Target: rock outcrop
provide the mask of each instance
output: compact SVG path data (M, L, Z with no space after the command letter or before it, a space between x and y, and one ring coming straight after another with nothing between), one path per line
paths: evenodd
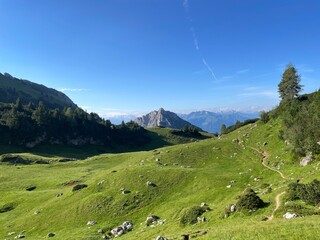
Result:
M187 126L191 126L192 124L182 119L176 114L172 112L168 111L166 111L162 108L161 107L158 111L154 111L141 117L139 117L134 121L137 123L141 126L145 128L162 127L172 128L177 129L181 129Z

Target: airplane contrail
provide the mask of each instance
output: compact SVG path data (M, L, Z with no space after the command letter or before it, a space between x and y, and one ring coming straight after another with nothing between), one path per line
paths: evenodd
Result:
M208 64L204 58L202 58L203 63L207 68L211 74L215 81L216 80L217 82L218 78L217 80L216 76L213 71L211 67L210 68L210 64L209 66Z
M184 0L183 2L183 6L185 10L187 17L188 20L190 25L190 31L192 35L193 40L196 51L200 51L199 43L198 40L195 29L193 25L193 21L189 12L189 4L188 0ZM209 64L207 62L204 57L202 57L202 61L204 65L210 73L212 75L213 79L217 81L216 75L214 74L213 70Z

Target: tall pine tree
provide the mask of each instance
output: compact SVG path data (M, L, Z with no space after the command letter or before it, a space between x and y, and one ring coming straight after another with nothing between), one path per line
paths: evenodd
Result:
M278 91L282 100L286 101L287 100L291 100L297 97L298 97L299 93L302 89L302 85L300 85L300 75L298 75L297 71L293 65L289 64L290 65L287 65L286 69L283 74L282 77L281 81L278 86Z

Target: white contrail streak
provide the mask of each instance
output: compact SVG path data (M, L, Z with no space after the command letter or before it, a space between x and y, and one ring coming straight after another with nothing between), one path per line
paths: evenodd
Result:
M190 15L189 10L189 4L188 0L184 0L183 2L183 6L185 10L187 17L188 20L191 27L190 26L190 31L192 35L193 41L196 51L199 51L200 53L200 49L198 40L197 35L195 29L193 25L193 21ZM210 73L215 81L217 81L217 79L214 73L212 68L211 67L206 61L204 57L202 57L202 61L204 65Z
M203 63L211 74L215 81L216 80L217 81L218 80L215 75L211 67L210 68L210 64L209 66L208 64L204 58L202 58Z
M192 34L194 43L194 45L197 51L199 50L199 48L198 39L197 39L195 31L193 27L191 27L190 30Z

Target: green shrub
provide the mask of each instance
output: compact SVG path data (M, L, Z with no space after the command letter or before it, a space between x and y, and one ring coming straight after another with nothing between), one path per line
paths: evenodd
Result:
M261 198L251 189L247 189L244 194L240 196L236 204L238 210L242 211L240 210L254 211L265 206L265 204Z
M320 181L316 179L315 179L310 183L308 184L292 183L288 185L288 190L287 199L292 201L297 200L301 200L309 204L314 206L320 203Z
M87 185L85 184L77 184L79 185L75 185L72 190L73 192L76 191L80 190L87 187Z
M3 213L8 212L16 208L17 206L17 204L15 203L10 203L3 205L0 209L0 213Z
M261 111L260 114L260 119L263 123L267 123L270 119L270 118L267 112L263 111Z
M180 222L182 225L193 224L197 223L198 220L196 219L199 217L205 212L209 210L209 208L207 207L194 206L183 212L182 216L180 220Z

